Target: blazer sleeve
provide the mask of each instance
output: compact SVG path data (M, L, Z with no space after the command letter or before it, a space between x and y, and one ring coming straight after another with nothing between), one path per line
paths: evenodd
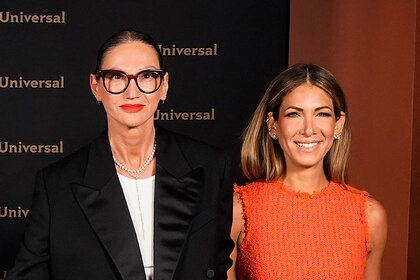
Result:
M31 209L26 226L25 233L13 268L8 273L6 279L9 280L46 280L50 279L49 264L49 221L50 214L43 173L40 171L37 175L34 195Z
M227 270L232 266L232 260L230 259L230 255L234 247L234 242L230 239L230 234L232 222L232 212L233 190L233 183L231 171L229 158L225 155L224 167L223 172L219 193L218 201L219 219L218 223L219 241L218 240L219 247L217 259L218 266L217 267L217 273L218 277L214 279L227 279Z

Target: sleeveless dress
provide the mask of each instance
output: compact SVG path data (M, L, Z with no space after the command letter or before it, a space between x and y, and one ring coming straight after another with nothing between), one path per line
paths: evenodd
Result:
M245 237L238 250L237 265L237 271L239 279L278 280L344 280L363 279L369 233L366 218L366 205L368 193L363 191L359 191L349 186L330 182L328 186L319 191L312 194L297 192L288 189L279 181L270 183L264 182L254 182L241 187L235 186L235 192L239 194L242 202L246 227Z

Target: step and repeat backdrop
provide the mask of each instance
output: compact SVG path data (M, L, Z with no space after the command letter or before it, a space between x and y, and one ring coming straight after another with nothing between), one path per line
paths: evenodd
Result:
M220 0L204 1L145 1L141 0L107 1L103 0L89 1L79 0L67 1L5 0L0 2L0 280L4 277L13 263L24 228L25 220L30 210L36 171L79 148L93 139L106 128L105 113L95 100L89 89L89 74L94 71L98 47L111 35L122 29L136 29L150 34L159 43L164 59L164 67L170 74L170 85L167 99L164 105L160 105L155 115L155 121L165 128L182 133L223 148L232 156L237 175L239 170L239 152L242 133L265 90L272 78L287 67L288 57L289 1L280 0L262 1L224 1Z

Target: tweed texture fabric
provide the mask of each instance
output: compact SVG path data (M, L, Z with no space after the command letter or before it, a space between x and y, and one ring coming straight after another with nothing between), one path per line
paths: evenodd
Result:
M369 233L366 217L366 206L368 193L348 186L330 182L328 186L312 194L292 191L278 181L269 183L265 182L254 182L241 187L235 185L234 191L240 195L244 212L246 230L244 239L238 250L237 271L240 280L248 279L275 280L314 280L325 279L338 280L363 279Z

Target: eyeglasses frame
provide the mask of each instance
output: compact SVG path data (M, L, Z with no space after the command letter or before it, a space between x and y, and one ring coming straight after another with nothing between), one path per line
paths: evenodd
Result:
M132 79L134 79L137 87L141 92L147 94L151 94L157 91L161 87L163 79L167 71L162 69L146 69L141 71L136 74L132 75L125 73L124 71L112 69L103 69L105 70L101 70L97 71L95 75L97 79L102 78L104 89L111 94L116 94L114 95L120 94L127 90L128 87ZM112 72L110 71L117 72L118 72L128 77L128 82L126 86L122 91L116 92L112 92L108 90L105 84L105 80L104 78L107 73ZM159 86L154 90L149 92L148 91L144 91L139 85L137 81L137 78L143 73L148 71L150 71L157 72L161 78Z

